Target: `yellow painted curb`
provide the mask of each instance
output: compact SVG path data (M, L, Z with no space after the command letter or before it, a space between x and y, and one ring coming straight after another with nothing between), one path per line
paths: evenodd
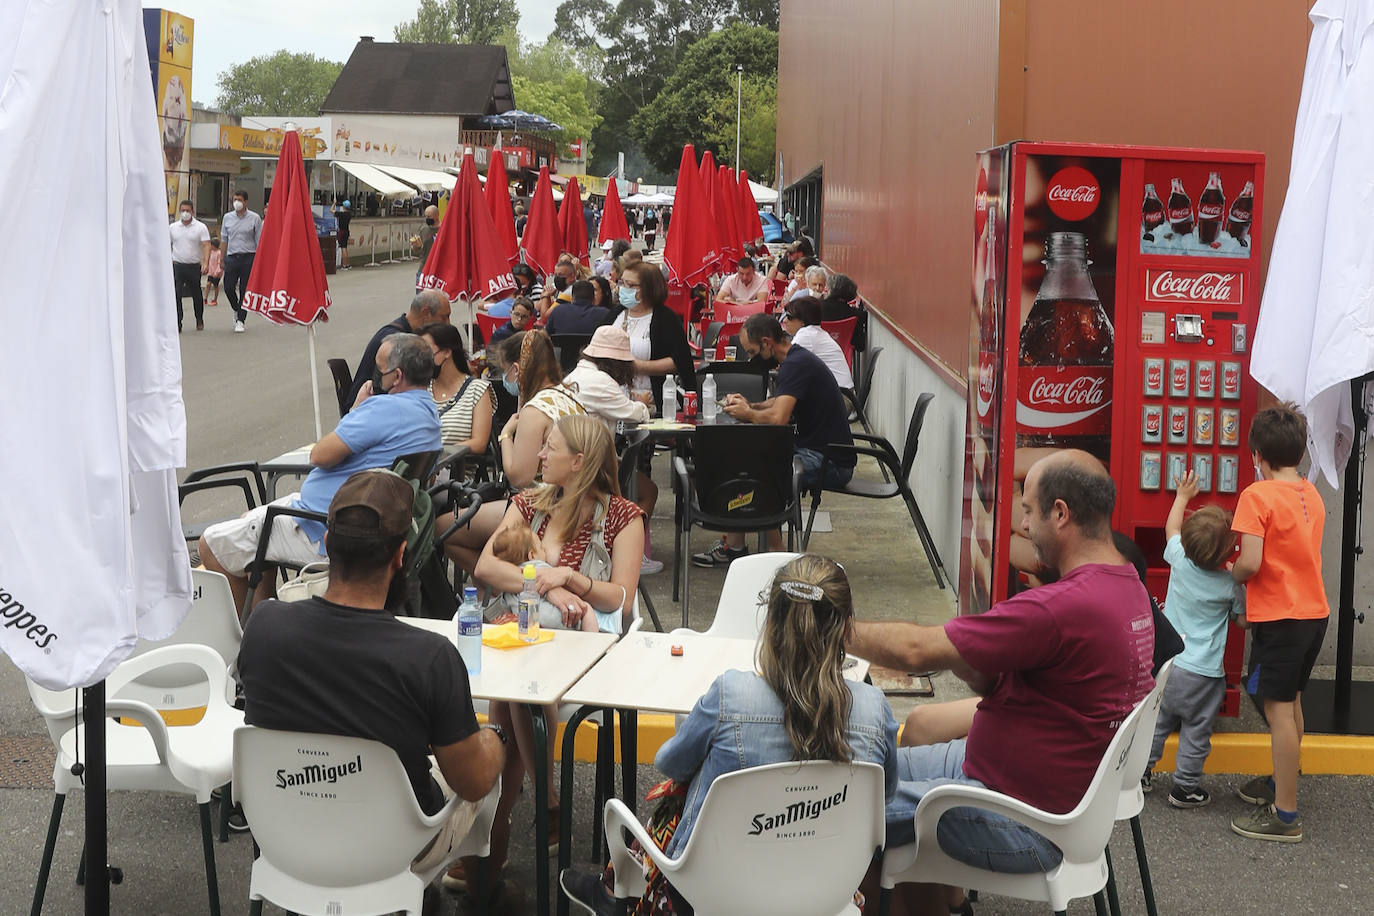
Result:
M1305 735L1302 743L1301 768L1304 775L1374 775L1374 736ZM1269 735L1261 733L1221 733L1212 735L1212 749L1204 767L1205 773L1228 773L1259 774L1272 772ZM1171 735L1166 741L1164 752L1155 769L1171 772L1174 768L1177 749L1177 735Z

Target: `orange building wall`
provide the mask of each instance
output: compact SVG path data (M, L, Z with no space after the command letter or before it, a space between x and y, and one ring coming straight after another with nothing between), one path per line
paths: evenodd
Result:
M1146 4L1068 0L782 0L777 141L788 183L823 165L824 206L820 239L827 264L856 278L862 294L908 336L908 342L953 383L967 364L973 153L1012 138L1256 149L1267 155L1264 257L1268 255L1284 193L1309 31L1309 0L1159 0Z

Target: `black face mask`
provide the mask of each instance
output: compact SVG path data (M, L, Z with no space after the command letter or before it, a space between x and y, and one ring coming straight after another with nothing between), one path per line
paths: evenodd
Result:
M435 220L431 218L426 218L425 222L427 226L431 226L431 227L435 225Z
M567 277L560 275L555 275L554 280L554 286L557 291L562 292L568 287L569 283Z
M382 386L382 381L385 373L378 368L374 368L372 379L372 393L375 395L388 393Z

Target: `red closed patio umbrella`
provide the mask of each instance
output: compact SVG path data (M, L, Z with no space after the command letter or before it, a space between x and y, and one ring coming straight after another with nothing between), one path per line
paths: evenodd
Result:
M677 180L672 216L664 248L664 261L668 265L670 285L686 289L705 279L716 269L720 254L715 221L707 206L706 198L693 148L689 143L684 146Z
M624 213L624 209L620 202L616 178L612 177L608 182L608 187L597 239L598 244L619 239L630 239L630 231Z
M758 208L749 181L747 170L741 170L739 174L738 187L746 241L753 242L764 237L762 225L758 213Z
M743 256L742 233L739 223L738 205L735 193L737 186L732 170L727 167L720 167L717 172L717 198L718 202L716 213L722 249L721 258L722 270L728 272L732 263L737 261Z
M564 198L558 208L558 214L563 243L562 250L571 254L584 264L588 261L589 247L580 186L575 176L570 178L567 186L564 191Z
M563 248L562 236L547 167L541 167L539 177L532 197L524 234L521 240L526 262L539 274L546 276L551 273Z
M472 302L500 295L516 288L509 261L499 242L489 209L483 197L471 149L465 151L458 178L442 223L417 283L421 288L438 290L453 300L465 300L471 313ZM472 317L468 314L469 336Z
M514 226L514 216L509 193L509 184L504 165L504 157L498 148L492 151L484 194L486 203L492 219L494 228L500 248L506 255L509 264L513 265L519 260L519 245Z
M310 190L307 181L297 132L293 128L285 133L276 171L276 176L260 233L258 248L242 302L245 309L259 313L278 325L297 324L309 327L310 385L314 410L316 439L322 435L316 368L315 341L315 321L327 321L327 310L331 303L320 246L310 204Z

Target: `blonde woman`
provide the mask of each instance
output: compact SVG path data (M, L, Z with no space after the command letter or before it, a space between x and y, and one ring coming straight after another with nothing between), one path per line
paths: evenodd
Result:
M712 780L735 770L788 761L826 760L882 763L888 799L897 788L896 723L883 693L876 687L842 678L846 639L854 619L849 585L842 567L827 558L806 554L788 563L778 572L771 586L764 629L758 640L758 673L731 670L717 678L673 736L659 749L654 766L679 784L687 784L680 820L663 851L675 858L686 845ZM566 895L590 912L604 912L612 901L601 875L567 869L559 878ZM672 889L650 887L649 912L684 914L691 909Z
M616 457L611 436L600 419L581 414L558 419L539 454L543 484L513 496L496 533L511 527L528 527L538 539L540 555L551 567L538 570L537 586L542 596L562 611L564 627L580 629L585 615L595 613L602 629L620 633L628 626L638 585L645 530L643 510L619 494ZM491 720L502 726L519 753L509 754L491 840L493 862L504 863L509 840L509 814L518 798L526 771L533 780L535 771L533 725L527 708L493 701L489 713ZM524 586L520 567L495 556L494 537L484 547L476 565L476 577L502 593L518 592ZM550 852L558 848L559 808L549 810ZM546 748L550 800L559 797L553 785L553 741ZM544 711L549 735L556 734L556 708L550 706ZM465 882L461 866L455 866L446 885L452 887Z

